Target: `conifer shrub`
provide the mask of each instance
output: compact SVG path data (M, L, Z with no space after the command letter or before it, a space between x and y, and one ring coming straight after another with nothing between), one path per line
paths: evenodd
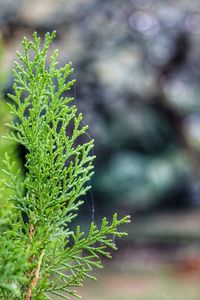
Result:
M82 285L85 279L89 278L94 279L90 272L95 268L102 268L101 256L110 257L110 250L116 248L113 236L121 237L127 234L118 230L118 226L129 222L129 215L119 220L116 213L110 222L104 217L99 228L93 221L90 225L89 232L85 234L78 225L73 231L70 222L77 216L79 207L83 203L82 198L90 188L90 180L93 173L93 161L95 157L91 153L94 144L93 140L81 143L81 139L87 131L88 126L82 126L82 114L78 112L72 98L67 95L76 80L70 80L73 70L70 63L63 67L58 68L58 50L54 51L47 65L47 52L52 41L55 36L55 32L46 34L44 44L35 32L32 40L28 41L25 37L22 42L24 50L22 54L18 52L18 60L13 71L14 77L13 94L9 95L11 101L9 105L13 119L7 125L12 130L5 137L10 140L23 145L27 151L25 168L26 172L24 179L20 174L20 170L16 170L15 163L8 154L5 155L3 171L8 178L3 183L5 189L11 189L13 192L9 198L2 201L11 204L1 217L0 224L0 299L19 299L34 300L53 299L54 295L64 299L71 299L71 296L77 296L76 288Z

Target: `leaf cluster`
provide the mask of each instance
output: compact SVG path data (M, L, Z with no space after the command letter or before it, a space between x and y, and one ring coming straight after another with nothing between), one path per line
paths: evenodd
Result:
M9 199L14 207L14 212L8 222L8 229L0 236L4 247L0 252L0 271L3 265L12 264L13 268L5 267L9 270L8 278L0 277L0 293L4 293L4 299L50 299L53 294L69 300L71 295L76 295L76 287L80 286L87 277L95 279L89 274L93 267L102 268L100 256L110 257L109 249L116 249L113 236L124 236L125 232L118 232L117 227L130 221L128 216L118 221L117 214L114 215L110 225L105 217L99 229L91 222L89 234L84 234L78 225L75 232L71 231L70 223L77 215L78 208L84 202L80 199L90 188L89 182L93 172L93 161L95 157L91 153L94 144L93 140L85 142L84 137L88 127L82 125L82 114L77 111L77 107L73 103L73 98L69 97L69 92L75 81L72 76L71 62L63 67L58 67L58 50L54 51L49 60L47 55L50 44L55 36L55 32L46 34L43 46L40 39L35 32L30 42L25 37L22 43L24 48L24 54L17 52L18 58L14 71L14 92L10 97L12 102L8 105L14 118L8 125L12 131L5 137L24 146L27 150L26 161L26 173L25 178L21 180L20 170L16 172L14 164L8 155L6 155L4 172L8 178L5 185L14 192ZM7 289L1 285L7 283ZM6 251L9 251L10 255L6 256Z

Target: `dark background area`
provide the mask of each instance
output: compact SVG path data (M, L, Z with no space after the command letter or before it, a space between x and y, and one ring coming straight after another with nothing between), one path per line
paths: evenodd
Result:
M72 92L79 109L84 112L84 122L90 125L87 139L94 138L96 158L92 192L86 196L85 205L82 209L83 222L93 219L97 220L103 214L109 215L116 210L122 215L129 213L134 221L128 228L129 236L124 240L116 260L122 257L124 262L131 260L134 268L128 271L135 272L135 265L146 274L148 270L164 264L187 273L200 275L199 243L200 209L200 2L196 0L191 1L149 0L75 0L57 1L53 0L27 1L23 0L9 1L0 0L0 31L2 35L5 58L1 67L8 75L8 79L3 88L5 96L12 86L11 68L15 59L15 51L21 49L21 39L25 35L30 37L35 29L41 37L48 31L57 30L57 37L52 49L59 49L61 65L71 60L75 69L74 77L78 80ZM179 299L178 293L176 297L170 297L166 291L166 296L154 294L153 298L146 298L139 294L140 299ZM136 292L131 290L131 298L114 298L117 299L133 299ZM185 299L199 299L187 294ZM23 151L19 151L19 156L23 159ZM181 284L175 281L174 286ZM87 293L86 300L90 297Z

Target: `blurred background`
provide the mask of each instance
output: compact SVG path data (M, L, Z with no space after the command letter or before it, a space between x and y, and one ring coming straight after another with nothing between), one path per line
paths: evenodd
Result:
M96 158L92 192L86 196L80 219L83 227L93 220L97 223L102 215L110 216L115 210L121 215L130 214L133 222L125 228L129 233L128 237L118 242L119 251L113 254L113 261L104 261L105 270L97 274L98 282L87 282L80 292L85 300L104 300L200 300L200 105L200 4L199 0L55 0L0 0L0 30L2 37L1 51L3 55L0 67L0 82L2 94L0 101L0 131L5 133L4 121L10 117L5 106L8 92L12 92L12 69L16 56L15 51L21 49L21 40L24 35L30 37L35 29L42 37L48 31L57 30L57 37L52 48L60 50L60 65L72 61L77 81L72 94L80 110L84 112L84 122L90 125L87 138L94 137ZM13 145L4 144L1 140L0 155L9 147L16 150L14 154L19 161L24 159L23 151Z

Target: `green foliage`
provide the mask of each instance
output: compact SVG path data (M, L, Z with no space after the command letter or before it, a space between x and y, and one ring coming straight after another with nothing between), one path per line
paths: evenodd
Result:
M6 154L4 173L8 176L5 186L13 191L9 199L13 206L12 215L9 211L4 221L4 228L1 235L0 266L0 299L51 299L51 295L56 295L62 298L67 299L76 294L76 287L80 286L87 277L95 279L89 274L93 267L102 268L100 256L110 257L109 248L116 249L113 236L121 237L126 233L117 231L118 226L129 222L128 216L120 220L114 215L110 225L105 217L99 229L91 222L89 234L84 234L78 225L74 233L70 227L70 223L77 215L77 210L83 202L81 198L90 187L89 182L93 172L93 162L94 156L90 154L93 147L93 140L84 143L80 142L86 131L88 126L81 126L82 114L78 113L76 106L72 104L73 98L68 97L67 93L76 81L68 79L72 72L71 63L58 69L57 62L58 50L54 51L47 64L47 52L56 33L47 34L42 48L40 39L35 32L32 41L23 40L24 54L18 53L19 64L17 61L14 73L14 94L9 96L12 101L9 105L11 112L15 119L7 124L13 131L6 135L7 139L19 143L27 149L26 162L26 174L23 181L19 171L16 172L14 163L10 157Z
M18 160L15 154L16 152L16 142L11 141L3 138L2 136L8 133L8 129L5 125L5 123L10 121L11 120L10 116L9 109L6 104L6 101L3 96L3 87L5 83L5 81L7 77L5 73L5 71L4 73L0 67L0 158L4 157L6 151L13 160L15 160L15 170L16 172L20 165ZM3 160L0 160L0 209L1 207L0 214L0 225L5 222L5 218L7 218L7 210L11 208L10 202L6 201L13 192L13 191L4 188L5 175L3 171ZM1 34L0 37L0 66L1 66L4 58L3 43L2 44Z

